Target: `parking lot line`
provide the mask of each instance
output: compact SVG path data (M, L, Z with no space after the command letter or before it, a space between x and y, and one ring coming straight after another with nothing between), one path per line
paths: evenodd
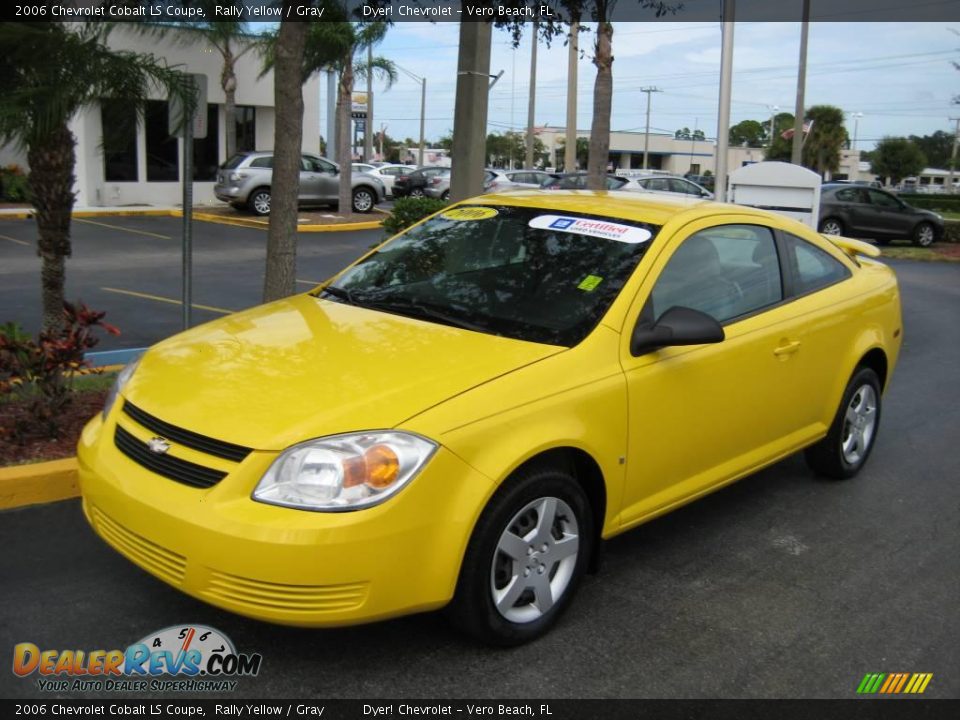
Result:
M78 218L74 217L72 221L76 222L90 224L145 236L168 240L173 239L171 236L167 235L134 229L126 227L113 225L82 218Z
M175 299L144 293L129 290L107 287L101 287L101 290L114 293L176 305L182 305L182 301ZM193 303L191 307L221 314L231 314L237 311L222 308Z
M31 244L25 241L20 240L12 237L0 234L0 239L7 240L21 245L28 246Z

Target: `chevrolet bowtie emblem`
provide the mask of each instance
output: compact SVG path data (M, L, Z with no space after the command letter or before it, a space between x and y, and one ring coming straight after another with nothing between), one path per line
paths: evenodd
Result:
M158 436L152 438L147 442L147 446L150 451L157 454L164 454L168 452L171 446L164 438Z

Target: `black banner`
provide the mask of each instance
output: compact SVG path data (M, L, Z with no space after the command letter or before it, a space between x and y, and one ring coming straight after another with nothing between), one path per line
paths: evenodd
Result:
M221 0L11 0L0 7L2 20L31 21L204 22L217 21L278 22L283 21L323 22L344 19L331 16L333 4L319 0ZM346 0L342 4L351 19L396 22L495 22L499 24L520 21L569 22L571 2L563 0ZM960 22L960 0L810 0L810 18L811 22ZM607 20L618 22L718 22L722 18L723 0L665 0L661 3L642 0L621 0L609 4ZM780 22L801 20L801 0L735 0L734 20L738 22ZM585 0L580 6L582 22L598 20L596 0Z
M269 718L323 718L327 720L394 720L414 718L529 718L539 720L701 720L854 720L881 719L900 720L954 718L960 716L960 700L900 699L808 700L416 700L215 700L80 700L58 699L0 701L0 711L5 718L48 717L98 717Z

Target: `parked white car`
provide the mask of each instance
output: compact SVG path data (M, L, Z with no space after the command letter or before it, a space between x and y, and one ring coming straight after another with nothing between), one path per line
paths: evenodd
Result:
M383 182L388 199L393 196L393 185L395 180L398 175L408 173L416 170L416 166L412 165L394 164L383 164L378 167L368 166L372 169L362 171L368 174L378 178ZM353 165L356 169L357 164Z

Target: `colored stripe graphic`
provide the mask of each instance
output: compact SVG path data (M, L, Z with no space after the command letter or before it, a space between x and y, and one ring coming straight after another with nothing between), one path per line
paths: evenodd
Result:
M933 673L866 673L855 691L859 694L923 694L933 677Z

